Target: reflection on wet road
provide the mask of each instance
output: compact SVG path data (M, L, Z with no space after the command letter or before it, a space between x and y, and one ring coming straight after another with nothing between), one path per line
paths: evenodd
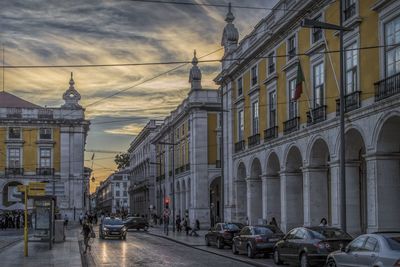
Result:
M145 266L154 267L161 266L165 267L174 266L186 266L229 267L242 267L251 266L246 264L209 253L192 248L161 238L157 237L141 232L129 232L126 241L115 239L109 239L103 240L96 238L92 245L91 253L92 261L98 266Z

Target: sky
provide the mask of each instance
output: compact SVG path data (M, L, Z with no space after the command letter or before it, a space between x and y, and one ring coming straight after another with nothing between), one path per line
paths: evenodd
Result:
M0 0L0 43L4 48L5 65L67 65L191 61L196 48L198 57L214 52L203 59L220 59L223 53L220 46L227 8L221 7L178 5L122 0ZM87 150L127 151L131 142L150 119L163 119L186 97L189 90L188 75L191 64L184 66L150 81L146 81L181 64L173 65L132 66L79 68L75 67L57 68L48 68L6 69L4 77L1 73L1 87L3 82L6 91L42 106L58 107L63 103L62 94L68 87L70 72L74 73L75 87L82 96L81 105L86 108L86 117L91 123L86 146ZM92 168L95 181L91 186L92 190L116 168L113 161L115 154L107 153L95 153L94 160L90 161L93 153L85 152L85 165ZM239 31L241 39L252 30L259 21L268 14L269 10L233 8L232 12L236 18L234 22ZM203 88L217 88L213 81L220 69L220 63L199 63L203 75L202 82ZM232 5L259 7L272 7L278 0L231 0ZM221 4L228 5L228 0L172 0L176 2ZM107 97L121 90L125 91L112 97Z

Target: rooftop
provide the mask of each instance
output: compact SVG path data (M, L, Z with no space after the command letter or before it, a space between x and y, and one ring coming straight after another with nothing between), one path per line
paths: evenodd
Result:
M38 108L42 108L42 107L27 101L12 94L2 91L4 92L0 92L0 108L33 108L37 109Z

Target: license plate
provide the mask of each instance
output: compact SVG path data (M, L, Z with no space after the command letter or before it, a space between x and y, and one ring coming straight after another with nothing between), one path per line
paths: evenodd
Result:
M117 235L121 233L117 232L111 232L111 234L116 234Z
M278 241L280 239L276 238L270 238L269 241L274 242Z

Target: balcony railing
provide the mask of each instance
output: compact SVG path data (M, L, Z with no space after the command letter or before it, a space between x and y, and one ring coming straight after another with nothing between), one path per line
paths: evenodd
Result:
M190 169L190 163L186 164L185 167L186 171L189 171Z
M307 124L310 125L318 123L323 121L326 120L326 107L325 105L312 109L311 111L307 112Z
M36 173L37 175L48 176L54 175L54 168L36 168Z
M260 134L255 134L255 135L248 137L248 146L251 147L255 146L259 144L260 144Z
M7 118L16 119L22 118L22 109L20 108L8 108L7 111Z
M360 98L361 91L355 91L355 92L345 95L344 99L345 103L345 112L349 112L357 109L360 108L361 105ZM340 99L336 99L336 112L338 116L340 113Z
M185 166L181 166L180 168L180 172L184 172L185 170Z
M6 177L8 175L23 175L24 173L24 169L22 168L5 168L5 173Z
M242 151L245 149L245 141L243 140L241 141L240 141L236 143L235 144L235 153Z
M375 101L378 101L400 93L400 72L396 74L395 74L375 83Z
M53 119L53 111L51 110L46 109L42 109L38 111L38 118L41 119Z
M271 140L277 137L278 135L278 126L274 126L269 128L264 131L264 141L266 142Z
M299 117L294 117L296 118L293 118L284 122L284 134L288 134L298 130L299 128Z

